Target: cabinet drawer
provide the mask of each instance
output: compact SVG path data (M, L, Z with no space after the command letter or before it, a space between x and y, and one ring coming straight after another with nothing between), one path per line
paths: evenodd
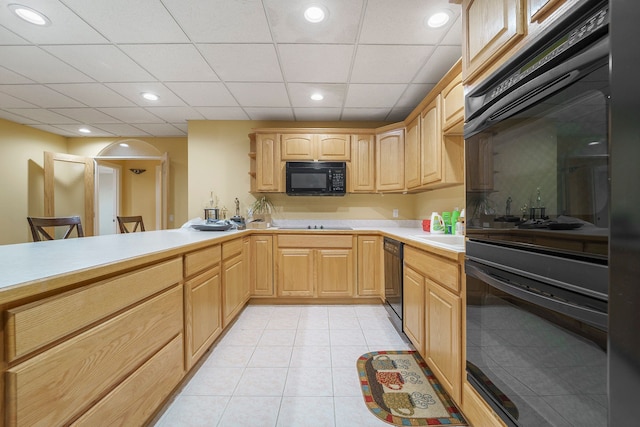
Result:
M404 262L427 277L444 286L456 293L460 293L459 271L458 264L453 262L448 261L441 258L416 249L409 246L405 246L404 253Z
M197 251L186 254L184 258L185 260L185 276L189 277L199 272L209 268L219 263L221 259L221 245L217 245L209 247Z
M85 287L12 309L8 310L6 329L7 345L7 359L11 361L59 339L160 291L182 280L182 260L177 258Z
M236 239L222 244L222 258L227 259L230 257L241 253L243 248L243 243L242 239Z
M86 410L89 403L101 398L170 341L183 332L183 293L182 286L177 285L159 295L93 328L14 367L7 370L6 377L7 420L9 425L63 425L77 414Z
M170 342L110 393L75 422L72 426L92 426L107 425L112 426L143 425L169 394L182 378L184 374L183 357L183 337L181 333Z
M282 248L286 247L291 248L353 248L353 237L350 235L328 235L307 234L303 235L278 235L278 247Z

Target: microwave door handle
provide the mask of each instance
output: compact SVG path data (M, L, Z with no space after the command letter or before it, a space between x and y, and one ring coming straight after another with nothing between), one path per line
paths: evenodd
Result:
M564 313L571 317L584 322L605 331L607 330L608 314L604 313L585 307L573 304L543 295L531 292L517 286L512 285L489 273L476 263L468 260L465 264L466 273L508 294L526 301L560 313Z

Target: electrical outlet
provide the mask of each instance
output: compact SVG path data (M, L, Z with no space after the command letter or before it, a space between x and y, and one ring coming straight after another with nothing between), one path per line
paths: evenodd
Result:
M398 218L399 214L399 213L398 209L393 209L393 214L392 212L393 218Z

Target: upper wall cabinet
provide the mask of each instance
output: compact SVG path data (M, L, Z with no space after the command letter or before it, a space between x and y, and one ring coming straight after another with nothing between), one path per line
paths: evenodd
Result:
M514 44L525 34L523 0L464 0L462 9L463 13L464 34L463 43L463 76L465 81L472 79L493 61Z
M404 128L389 130L376 135L376 189L380 192L396 192L405 190L404 163Z
M406 126L405 137L405 180L407 189L413 189L421 186L421 148L420 121L421 117L417 116Z
M375 138L373 134L364 134L362 135L353 135L351 143L351 162L347 164L348 171L347 176L349 185L348 192L361 193L359 192L370 193L375 192Z
M272 133L267 134L250 134L250 162L251 192L282 192L281 176L282 172L278 140L278 134Z
M462 76L459 72L446 87L441 91L442 103L442 129L443 133L448 134L454 133L459 134L463 134L464 110L464 91L462 81Z
M281 134L281 159L284 161L307 160L344 161L350 160L350 135L344 134Z

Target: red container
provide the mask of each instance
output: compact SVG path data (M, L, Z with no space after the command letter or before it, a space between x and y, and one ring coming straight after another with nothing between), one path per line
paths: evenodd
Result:
M423 231L428 232L430 232L431 219L425 219L423 220L422 221L422 225Z

